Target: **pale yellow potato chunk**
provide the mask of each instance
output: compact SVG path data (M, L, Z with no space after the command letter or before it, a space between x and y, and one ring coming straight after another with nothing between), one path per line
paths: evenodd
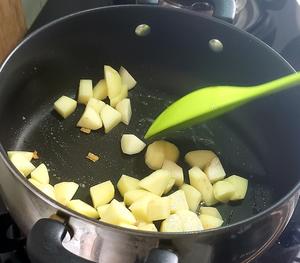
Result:
M125 68L121 66L119 72L122 82L122 83L126 84L126 85L128 88L129 91L131 89L134 88L137 83L136 81L133 77Z
M66 96L61 96L59 99L54 102L54 107L55 111L65 119L72 114L75 110L77 106L77 101L76 101L73 99Z
M166 219L170 214L170 201L168 197L161 197L163 198L155 199L151 200L148 204L147 213L148 220L149 222Z
M176 213L179 217L180 218L183 230L184 231L198 231L203 230L203 227L201 222L199 218L194 212L187 210L181 210Z
M13 156L18 155L20 155L26 159L26 160L31 161L33 157L33 152L25 151L8 151L7 153L10 160Z
M125 228L133 229L137 230L139 228L137 226L129 224L123 223L119 223L121 224L117 225Z
M110 106L109 105L105 105L100 113L101 118L104 126L105 133L107 133L109 132L121 122L121 113L116 110Z
M152 143L152 144L148 145L147 150L145 156L145 162L148 167L153 170L157 170L161 168L165 160L169 160L175 162L178 160L179 156L179 151L177 147L173 144L167 141L161 140Z
M163 221L160 228L160 232L182 232L183 230L183 226L180 218L177 214L173 214L168 217L168 218Z
M31 172L31 178L34 179L42 184L49 184L50 179L49 177L48 170L45 164L43 163L36 168L36 169Z
M79 186L77 183L73 182L62 182L55 185L54 186L55 197L57 201L63 205L67 205L68 202L73 198L79 187Z
M107 87L108 97L111 99L117 96L121 93L122 85L121 78L118 72L111 67L106 65L104 67L104 71L105 79Z
M171 177L167 186L165 189L163 194L167 194L173 187L175 184L175 179L172 177Z
M217 157L211 160L211 161L206 167L204 171L205 173L208 177L211 183L214 183L223 179L224 179L226 174L220 161Z
M98 207L97 206L97 211L99 215L99 216L101 219L106 210L109 206L111 204L104 204L106 205L102 205Z
M151 222L148 217L148 205L151 200L153 200L154 199L150 196L145 196L140 199L134 202L129 208L130 210L138 221L149 222Z
M169 160L164 160L162 167L162 169L167 170L169 171L171 175L175 180L176 187L177 186L181 186L184 182L184 178L183 169L178 165L174 162Z
M113 185L111 181L109 180L102 183L96 185L90 188L90 194L95 208L108 203L114 198L115 190Z
M131 103L129 98L126 98L122 100L116 105L116 110L120 112L121 114L121 120L124 124L129 125L129 123L131 119L132 114Z
M192 186L188 184L184 184L179 188L182 190L183 190L190 210L194 212L196 212L197 209L202 199L202 195L201 194L197 189Z
M55 200L56 200L54 192L54 189L52 185L48 184L42 184L34 179L32 178L31 178L27 180L42 192L48 196L49 197Z
M170 172L165 170L157 170L141 180L140 179L139 186L142 188L159 196L161 196L165 190L168 184L171 177Z
M217 203L217 201L214 196L213 189L213 187L206 174L198 167L192 167L188 172L189 174L190 184L194 187L201 193L203 201L205 202L205 204L209 206Z
M91 107L86 107L80 119L77 123L77 127L81 127L92 130L96 130L101 128L102 126L102 122L100 117L98 113Z
M181 210L188 210L189 208L186 198L186 197L183 190L177 190L177 191L170 195L168 197L170 201L170 209L171 213L176 213Z
M16 168L22 175L27 176L36 168L29 160L28 162L28 158L27 158L22 155L13 155L10 160Z
M235 200L240 200L244 199L247 192L248 184L248 180L239 176L235 175L233 175L223 180L232 184L234 188L234 193L230 198L230 200L234 201Z
M67 203L67 207L79 213L88 217L96 219L100 217L99 216L97 210L88 204L84 202L83 201L78 199L73 199L75 200L72 200Z
M151 196L153 198L159 198L159 196L145 190L141 189L137 189L135 190L131 190L125 193L124 196L124 201L127 206L129 206L136 201L144 197L145 196Z
M93 97L93 89L92 80L88 79L81 79L79 85L78 98L78 102L86 105L88 103L89 99Z
M140 139L134 135L132 134L123 134L121 140L121 148L123 153L130 155L136 154L142 151L146 146L146 144Z
M108 95L106 81L103 79L99 81L96 85L93 90L93 97L99 100L104 100Z
M116 105L124 99L127 98L128 94L128 89L126 85L122 84L121 91L117 96L110 99L110 104L112 107L116 107Z
M96 113L100 114L101 111L105 105L106 104L102 101L95 98L90 98L88 102L86 107L91 107Z
M119 180L117 184L117 187L121 195L124 197L124 194L129 191L141 188L139 186L139 180L135 178L126 175L122 175Z
M200 210L200 214L212 216L218 218L222 220L222 217L218 210L214 207L201 207Z
M228 202L233 195L235 191L235 189L233 185L229 182L225 181L217 181L213 186L213 190L215 198L219 201L224 203Z
M186 154L185 156L185 160L191 167L195 167L194 166L201 168L199 169L204 169L211 161L213 159L216 157L217 157L215 153L209 150L194 150L196 151L191 151Z
M136 224L136 220L134 216L124 205L117 201L118 200L113 199L108 207L104 212L101 219L104 222L113 224L118 225L122 223L133 225Z
M204 214L200 214L200 216L199 217L204 229L210 229L220 227L224 223L222 219L208 215Z
M137 227L138 230L147 231L151 231L156 232L158 231L156 227L153 223L150 223L146 224L139 224Z

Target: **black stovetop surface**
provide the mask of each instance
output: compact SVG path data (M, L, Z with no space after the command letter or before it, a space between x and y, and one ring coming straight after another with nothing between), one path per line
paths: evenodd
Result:
M240 3L246 3L245 10L239 13L238 20L234 21L236 25L255 35L267 43L281 54L296 70L300 70L300 0L236 0ZM300 262L300 203L299 203L294 214L282 235L280 237L268 251L254 261L256 263L295 263ZM25 244L25 239L16 226L0 200L0 263L16 263L20 262L25 263L29 262L24 248ZM134 3L136 1L117 0L49 0L28 32L30 32L55 19L71 13L87 9L114 4ZM266 2L269 4L262 7L261 2Z

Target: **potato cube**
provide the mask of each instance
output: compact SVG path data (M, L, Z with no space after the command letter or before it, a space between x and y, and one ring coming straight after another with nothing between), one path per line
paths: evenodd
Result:
M199 218L200 218L202 224L204 229L209 229L216 228L222 226L222 225L224 221L222 219L208 215L204 214L200 214Z
M137 83L136 81L132 76L125 68L121 66L119 72L122 82L123 83L127 85L128 89L129 90L133 88Z
M201 222L197 215L195 213L188 210L181 210L176 213L179 217L180 218L183 230L184 231L196 231L203 230L203 227Z
M105 133L108 133L110 131L121 122L121 113L120 113L109 105L105 105L100 114L101 118L102 119L105 131Z
M170 200L170 205L171 213L176 213L181 210L188 210L189 208L186 198L186 197L183 190L178 190L172 194L168 196Z
M73 199L75 200L72 200L67 203L67 207L79 213L88 217L96 219L100 217L99 216L97 210L91 206L84 202L78 199Z
M246 179L236 175L233 175L223 180L232 184L234 188L234 193L230 198L230 200L240 200L244 199L247 192L248 184L248 180Z
M181 186L184 182L184 180L183 169L178 165L174 162L169 160L164 160L162 167L162 169L170 171L171 175L175 180L175 184L178 186Z
M106 81L103 79L99 81L96 85L93 90L93 97L99 100L104 100L107 96L108 95L107 92L107 88Z
M49 184L50 179L49 178L48 170L45 164L41 163L36 169L31 172L31 178L32 178L39 182L43 184Z
M122 85L121 78L118 72L111 67L106 65L104 67L104 71L105 79L107 87L108 97L111 99L117 96L121 93Z
M152 143L152 144L148 145L147 150L145 156L145 162L150 169L156 170L162 168L163 163L165 160L169 160L175 162L178 160L179 156L179 151L177 147L173 144L167 141L161 140Z
M187 184L183 184L180 188L182 190L183 190L190 210L194 212L196 212L197 209L202 199L202 195L201 194L197 189L192 186Z
M89 99L93 97L93 89L92 80L88 79L81 79L79 85L78 98L78 102L82 104L87 104L89 100Z
M116 97L110 98L110 104L112 107L116 107L116 105L124 99L127 98L128 94L128 89L126 85L124 84L122 84L121 91Z
M194 150L196 151L191 151L186 154L185 156L185 160L191 167L195 167L194 166L201 168L199 169L204 169L211 161L213 159L216 157L217 157L215 153L209 150Z
M77 106L77 102L74 100L66 96L61 96L59 99L54 102L54 107L55 111L65 119L72 114L75 110Z
M104 204L106 205L102 205L98 207L97 208L98 213L100 218L102 218L102 217L106 210L109 206L111 204Z
M77 127L81 127L92 130L96 130L101 128L102 127L102 123L101 119L99 115L94 109L90 107L86 107L85 110L77 124Z
M152 223L146 223L148 224L142 223L144 224L139 224L137 227L138 230L146 231L150 231L157 232L157 230L156 226Z
M28 162L28 158L27 158L22 155L13 155L10 160L16 168L22 175L27 176L35 169L35 167L29 160Z
M91 107L96 113L100 114L101 111L105 105L106 104L102 101L95 98L90 98L88 102L86 107Z
M160 232L182 232L183 230L183 226L180 218L177 214L173 214L168 217L168 218L163 221L160 228Z
M138 221L149 222L151 222L149 218L148 217L148 205L151 200L153 200L154 199L150 196L145 196L133 203L129 208L130 210Z
M165 190L168 184L171 177L169 171L163 170L157 170L141 180L140 179L139 186L142 188L159 196L161 196Z
M139 180L135 178L126 175L122 175L117 184L117 187L121 195L124 197L124 194L129 191L141 188L139 186Z
M124 205L116 200L114 198L108 207L103 214L101 219L104 223L105 222L113 224L118 225L122 223L133 225L136 223L136 220L134 216Z
M235 191L235 190L234 186L230 183L226 181L217 181L213 186L213 190L215 198L219 201L224 203L228 202L233 195Z
M144 197L145 196L151 196L153 198L159 198L159 196L142 189L137 189L135 190L131 190L125 193L124 196L124 201L127 206L129 206L136 201Z
M219 158L215 157L217 158L212 159L211 161L206 167L204 171L205 173L208 177L211 183L214 183L220 180L224 179L225 175L226 175L222 165L219 159Z
M31 161L33 157L33 152L23 151L8 151L7 153L10 160L14 155L20 155L26 159L26 160Z
M170 199L167 197L161 197L163 198L154 199L149 202L148 205L147 213L148 221L154 221L166 219L170 214Z
M123 223L119 223L121 224L117 225L125 228L133 229L137 230L138 229L137 226L129 224Z
M122 100L116 105L116 110L120 112L121 114L121 119L124 124L129 125L130 119L131 121L132 112L130 99L126 98Z
M109 180L102 183L96 185L90 188L90 194L95 208L108 203L114 198L115 190L113 185L111 181Z
M55 200L56 200L53 186L49 184L42 184L34 179L32 178L31 178L27 180L42 192L48 196L49 197Z
M222 216L221 215L217 209L213 207L201 207L200 210L200 214L203 215L207 215L212 216L218 218L222 220Z
M63 205L67 205L67 204L73 197L77 191L79 187L79 186L77 183L73 182L62 182L55 185L54 186L55 197L57 201Z
M132 134L123 134L121 140L121 148L123 153L130 155L136 154L140 152L145 148L146 144L141 140L139 138Z
M167 194L173 187L175 184L175 179L172 177L171 177L168 184L165 189L163 194Z
M189 174L190 184L200 192L202 196L203 202L204 200L205 204L209 206L217 203L217 200L215 199L213 191L213 187L206 174L198 167L192 167L188 172Z

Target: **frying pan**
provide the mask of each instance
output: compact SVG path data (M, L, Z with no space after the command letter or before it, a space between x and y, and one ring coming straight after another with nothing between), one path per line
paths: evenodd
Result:
M235 111L188 130L170 133L166 139L178 145L182 156L188 151L196 149L210 149L218 154L228 174L237 174L249 179L249 189L245 200L238 203L217 206L225 220L225 225L218 229L184 233L152 233L125 229L87 218L58 204L40 192L15 170L6 156L6 150L38 150L40 157L38 163L44 162L50 170L51 184L63 181L75 181L81 186L75 197L91 203L88 188L105 180L111 180L115 185L122 173L141 179L151 172L144 163L143 153L136 156L124 156L120 149L120 138L123 133L133 133L139 137L143 136L154 117L175 99L197 88L211 84L254 85L294 72L293 68L278 54L256 38L220 20L181 10L142 5L102 8L85 11L60 19L31 34L16 48L3 65L0 72L0 124L1 156L0 161L1 193L8 208L17 223L28 237L27 249L32 262L87 262L87 260L103 262L189 262L248 262L263 252L282 232L293 212L299 196L300 148L298 136L300 132L299 88L292 89L249 104ZM124 66L138 79L138 86L129 93L133 109L133 116L129 126L120 124L108 134L98 131L87 135L80 132L74 125L84 110L81 106L67 120L62 120L53 110L53 102L62 95L76 97L79 79L90 78L95 82L103 77L103 65ZM146 23L151 29L150 33L142 36L135 34L136 26ZM85 159L88 151L100 155L100 160L94 164ZM217 39L222 48L211 45L213 39Z

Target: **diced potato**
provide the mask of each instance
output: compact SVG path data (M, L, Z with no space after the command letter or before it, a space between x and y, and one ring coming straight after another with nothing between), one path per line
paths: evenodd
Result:
M54 102L54 107L55 111L65 119L72 114L75 110L77 106L77 101L76 101L73 99L66 96L61 96L59 99Z
M55 185L54 186L55 197L57 201L63 205L67 205L68 202L73 198L79 187L79 186L77 183L73 182L62 182Z
M224 221L222 219L208 215L204 214L200 214L200 216L199 217L204 229L209 229L216 228L222 226L222 225Z
M106 65L104 67L104 71L105 79L107 87L108 97L111 99L117 96L121 93L122 85L121 78L118 72L111 67Z
M173 187L175 183L175 179L172 177L171 177L168 184L165 189L163 194L167 194Z
M103 214L101 219L104 223L105 222L117 225L124 223L128 224L133 225L136 223L136 220L133 214L122 204L116 200L114 198L110 204Z
M129 224L123 223L121 223L117 226L125 227L123 228L136 229L137 230L138 229L137 226Z
M129 191L124 194L124 201L127 206L129 206L136 201L144 197L145 196L151 196L153 198L159 198L159 196L142 189L136 189L138 190L133 190Z
M187 184L183 184L180 188L182 190L183 190L190 210L194 212L196 212L197 209L202 199L202 195L201 194L197 189L192 186Z
M93 204L95 208L108 203L114 198L115 190L113 185L111 181L109 180L102 183L96 185L90 188L90 193L92 200Z
M10 160L16 168L22 175L27 176L35 169L35 167L29 160L28 162L28 158L27 158L22 155L13 155Z
M178 160L179 156L179 151L177 147L173 144L167 141L161 140L160 140L152 143L153 144L148 145L147 150L145 156L145 162L150 169L156 170L161 168L165 160L169 160L175 162Z
M103 79L99 81L96 85L93 90L93 97L99 100L104 100L107 96L108 95L107 92L107 88L106 81Z
M223 181L217 181L213 186L213 190L215 198L219 201L224 203L228 202L233 195L235 190L234 186L229 182Z
M179 217L181 221L182 225L183 231L196 231L203 230L203 227L201 222L199 218L195 213L188 210L181 210L176 213Z
M219 158L215 157L217 158L212 159L211 161L206 167L204 171L208 177L211 183L214 183L225 178L225 174L226 175L222 165L219 159Z
M96 219L100 217L99 216L97 210L88 204L78 199L73 199L75 200L72 200L67 203L67 207L79 213L88 217Z
M128 89L129 90L133 88L137 83L136 81L132 76L125 68L121 66L119 72L122 82L123 83L127 85Z
M49 184L50 179L49 178L48 170L45 164L41 163L36 169L31 172L31 178L32 178L39 182L43 184Z
M101 118L102 119L105 131L105 133L108 133L110 131L121 122L121 113L120 113L109 105L105 105L100 114Z
M170 214L170 199L167 197L162 197L160 198L151 200L148 204L147 217L148 215L148 221L154 221L166 219Z
M98 207L97 208L98 213L100 218L102 218L102 217L106 210L109 206L111 204L104 204L106 205L102 205Z
M170 200L170 205L171 213L176 213L179 211L184 210L188 210L189 208L186 198L186 197L183 190L179 190L168 196Z
M117 184L117 187L121 195L124 197L124 194L129 191L141 188L139 186L139 180L135 178L126 175L122 175Z
M248 184L248 180L246 179L236 175L233 175L223 180L232 184L234 188L234 193L230 198L230 200L240 200L244 199L247 192Z
M26 160L31 161L33 157L33 152L23 151L8 151L7 153L10 160L14 155L19 155L23 156Z
M124 153L130 155L136 154L140 152L145 148L146 144L141 140L139 138L132 134L123 134L121 140L121 148L123 152Z
M168 218L163 221L160 228L160 232L182 232L183 230L183 226L180 218L177 214L173 214L168 217Z
M146 231L150 231L157 232L157 230L156 226L152 223L147 223L149 224L139 224L137 227L138 230Z
M102 123L101 119L99 115L94 109L90 107L86 107L83 114L77 124L77 127L82 127L87 129L96 130L101 128L102 127Z
M48 196L49 197L55 200L56 200L53 186L49 184L42 184L34 179L32 178L31 178L27 180L42 192Z
M140 179L139 185L140 187L149 191L159 196L161 196L165 190L168 184L171 177L169 171L163 170L157 170L141 180Z
M88 102L86 107L91 107L96 113L100 114L101 111L105 105L106 104L102 101L95 98L90 98Z
M121 114L121 119L124 124L129 125L129 124L132 114L131 104L130 99L126 98L122 100L116 105L116 110L120 112Z
M200 168L200 169L204 169L207 165L207 164L211 162L211 160L217 157L215 153L209 150L194 150L196 151L191 151L186 154L185 157L185 161L192 167L196 166Z
M130 210L138 221L149 222L151 222L149 218L148 217L148 205L151 200L153 200L154 199L150 196L145 196L133 203L129 208Z
M209 206L217 203L217 201L214 196L213 189L213 187L206 174L198 167L192 167L188 172L189 174L190 184L194 187L201 193L203 201L205 202L205 204Z
M117 96L110 99L110 104L112 107L116 107L116 105L124 99L127 98L128 94L128 89L126 85L124 84L122 84L121 91Z
M175 180L175 184L178 186L181 186L183 184L184 180L184 178L183 169L178 165L174 162L169 160L164 160L162 167L162 169L170 171L171 175Z
M93 97L93 89L92 80L88 79L81 79L79 85L78 98L78 102L82 104L87 104L89 100L89 99Z
M222 217L218 210L214 207L201 207L200 210L200 214L203 215L207 215L215 217L222 220Z

